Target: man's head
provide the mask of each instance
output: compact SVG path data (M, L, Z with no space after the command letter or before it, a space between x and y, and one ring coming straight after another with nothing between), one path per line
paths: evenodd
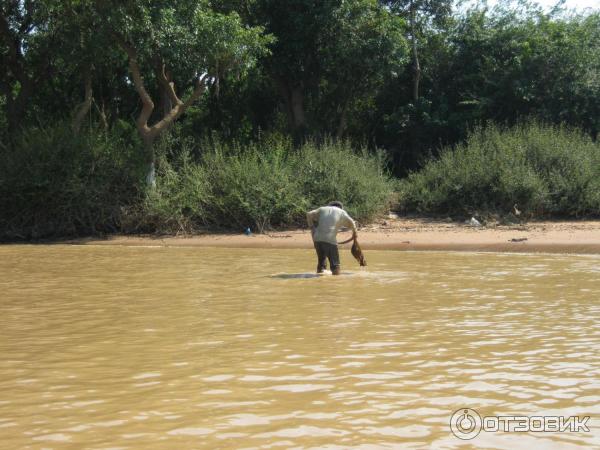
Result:
M328 206L332 206L337 207L341 209L343 209L343 204L341 202L337 201L331 201L328 205Z

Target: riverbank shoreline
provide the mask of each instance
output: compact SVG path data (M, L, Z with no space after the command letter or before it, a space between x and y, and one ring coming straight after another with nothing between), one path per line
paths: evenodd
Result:
M423 218L388 218L359 228L359 242L364 250L451 251L554 253L600 254L600 220L572 221L543 221L521 224L474 227L461 223ZM283 249L306 249L313 248L309 231L305 229L295 229L247 236L241 233L216 233L210 232L191 235L114 235L103 238L91 237L51 242L65 244L84 245L157 246ZM339 240L349 237L349 233L340 233Z

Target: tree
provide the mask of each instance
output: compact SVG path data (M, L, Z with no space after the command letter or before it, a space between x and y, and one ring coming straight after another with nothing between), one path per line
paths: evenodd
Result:
M292 133L298 139L310 131L342 135L345 131L349 113L352 107L372 93L379 84L382 76L396 64L402 62L405 52L402 21L392 16L375 0L291 0L284 2L277 0L256 0L250 4L250 20L263 26L278 39L271 46L271 55L263 63L283 101L284 109Z
M552 123L567 123L583 127L594 135L600 128L600 86L598 82L600 71L600 14L559 16L545 13L538 8L529 8L524 5L524 10L518 11L499 8L494 10L476 9L468 12L457 24L452 41L454 52L453 63L448 68L455 76L448 75L448 91L452 90L455 104L469 105L473 120L491 120L502 122L514 123L524 116L535 116Z
M106 73L114 69L111 64L115 58L115 52L106 36L96 32L100 24L100 19L90 11L90 6L86 1L72 0L62 0L48 3L48 28L56 36L54 53L56 62L53 66L53 82L62 94L61 99L53 99L57 104L57 110L61 105L66 105L65 110L69 110L72 132L78 135L84 120L91 112L94 101L94 84L98 84L98 79L102 73ZM100 121L105 129L108 127L105 110L98 107Z
M323 78L320 88L322 99L319 103L319 115L326 124L332 122L328 131L341 138L347 129L350 111L363 108L365 104L370 104L386 78L402 71L406 62L407 46L403 35L405 27L403 20L391 14L379 5L376 0L356 0L343 2L334 14L335 26L326 30L323 48Z
M156 139L211 87L218 91L220 79L231 73L241 77L258 57L266 53L266 46L270 41L261 27L248 27L243 25L239 16L234 13L224 14L213 11L208 1L179 0L167 1L138 0L125 2L96 2L96 13L104 18L106 30L127 56L132 84L142 104L141 110L136 120L136 127L143 143L148 164L147 184L155 184L155 158L153 146ZM162 114L157 114L149 82L154 82L154 92L158 91L162 101ZM184 97L177 93L177 84L183 87Z
M279 0L257 0L250 4L252 22L266 26L266 31L275 36L276 40L271 45L271 56L263 62L282 99L290 128L297 138L307 131L306 103L308 95L318 86L322 69L321 51L325 40L324 36L327 30L335 26L333 14L340 4L341 0L290 0L283 2Z
M7 0L0 3L0 65L6 69L0 72L0 88L5 98L5 111L9 130L20 128L36 86L44 79L49 64L50 52L46 45L49 41L45 25L47 17L44 2L37 2L33 0Z
M85 0L21 1L16 0L0 4L0 60L7 70L0 73L0 87L5 98L5 109L9 133L14 135L31 121L42 123L50 116L54 121L67 117L71 119L73 132L78 133L94 102L93 87L100 75L119 71L113 66L115 53L110 43L98 30L99 18L90 11L90 2ZM97 107L103 120L106 115L103 107Z
M383 0L383 3L389 5L393 11L407 18L409 23L409 32L411 44L413 80L412 81L412 99L415 104L419 98L419 88L422 72L419 54L419 40L423 33L425 27L440 26L449 17L451 12L452 0Z

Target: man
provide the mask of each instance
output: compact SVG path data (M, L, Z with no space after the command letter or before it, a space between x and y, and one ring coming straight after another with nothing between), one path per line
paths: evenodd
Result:
M307 213L307 221L312 233L314 244L318 259L317 273L322 273L326 267L326 260L329 259L330 268L333 275L340 275L340 262L336 236L338 231L343 227L347 227L353 230L353 236L356 236L356 225L354 221L343 208L342 202L336 201L331 201L328 206L321 207Z

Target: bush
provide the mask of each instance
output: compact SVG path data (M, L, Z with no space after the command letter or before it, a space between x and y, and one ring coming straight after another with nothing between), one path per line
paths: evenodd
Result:
M439 158L426 164L421 171L410 174L400 185L400 207L408 211L439 214L509 213L515 203L528 216L558 215L575 216L600 214L599 182L600 178L600 145L578 130L530 122L508 129L492 125L478 129L469 135L465 143L453 149L443 149Z
M11 238L35 238L117 231L120 225L121 207L135 201L141 165L136 153L115 136L92 131L75 136L67 125L61 125L51 128L30 128L17 141L0 149L0 236Z
M333 199L337 199L343 202L350 215L356 219L365 222L371 220L377 215L387 211L390 205L392 198L393 185L385 169L386 163L382 150L371 154L364 148L357 152L353 151L350 142L334 141L327 141L320 145L310 141L300 148L292 157L291 165L300 185L300 190L305 196L310 207L316 207L326 204Z
M267 227L289 225L295 222L306 208L306 202L299 188L297 176L289 165L289 148L283 143L271 143L271 145L251 145L245 149L228 153L220 148L214 148L205 155L202 162L210 176L214 202L210 206L212 224L226 228L244 229L250 227L262 233Z
M127 127L107 134L90 131L75 137L66 125L45 129L28 129L19 142L2 150L0 172L0 236L7 238L34 238L92 234L103 232L190 232L207 227L242 231L246 226L260 233L274 226L304 225L306 211L335 199L342 201L357 220L365 222L389 207L393 186L385 171L382 153L355 152L347 142L308 143L296 150L288 139L272 136L244 147L207 142L200 146L179 136L176 130L156 143L157 175L155 188L145 186L143 155Z
M131 208L125 218L125 231L135 231L186 232L208 224L209 218L207 207L212 201L212 192L208 175L204 167L194 162L191 155L193 150L191 142L187 141L178 142L168 137L159 144L157 151L157 163L156 186L152 187L144 186L145 195L141 204L137 207Z
M224 229L242 230L248 227L261 233L275 226L291 226L305 224L305 211L339 198L356 219L366 221L388 208L393 190L392 183L384 170L384 163L381 153L355 152L348 143L326 142L320 145L310 142L296 150L286 138L270 136L257 143L244 146L205 143L201 151L184 147L183 156L174 159L174 164L167 161L173 157L160 159L156 189L148 191L143 213L138 219L148 226L138 228L162 231L192 230L207 226ZM191 162L189 154L202 154L196 163Z

